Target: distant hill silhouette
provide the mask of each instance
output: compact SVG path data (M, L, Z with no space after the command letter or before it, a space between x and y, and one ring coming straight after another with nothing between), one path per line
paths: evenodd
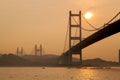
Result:
M4 55L0 55L0 66L61 66L59 63L59 56L50 54L41 56L28 55L22 56L18 56L11 54L2 54ZM86 66L120 66L120 64L119 64L116 62L106 61L99 58L94 58L96 59L88 59L83 61L83 65ZM78 66L78 63L76 63L72 65L76 65L77 64ZM79 60L76 58L74 58L74 60ZM63 64L62 66L64 66Z
M22 56L18 56L11 54L2 54L4 55L0 55L0 66L58 66L59 58L59 56L55 55L50 55L52 54L41 56L28 55Z
M9 55L5 54L3 55L1 55L0 58L0 66L24 66L32 64L31 63L31 62L20 57L12 54L7 54Z
M116 66L120 65L116 62L108 61L103 60L99 58L94 58L96 59L88 59L83 61L84 66L85 65L92 66Z
M50 54L46 55L40 56L29 55L23 56L21 57L23 58L30 61L35 62L41 65L58 65L59 61L59 56Z

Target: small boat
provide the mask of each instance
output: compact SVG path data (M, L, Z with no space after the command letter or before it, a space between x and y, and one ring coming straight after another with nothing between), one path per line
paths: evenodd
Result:
M105 69L111 69L111 67L105 67Z
M45 69L45 67L42 67L42 69Z

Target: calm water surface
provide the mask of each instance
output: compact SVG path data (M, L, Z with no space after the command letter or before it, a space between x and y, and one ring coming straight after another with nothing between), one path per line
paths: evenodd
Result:
M0 80L120 80L120 68L114 68L116 67L109 69L100 69L86 68L88 69L80 68L58 68L46 67L45 69L41 67L0 67Z

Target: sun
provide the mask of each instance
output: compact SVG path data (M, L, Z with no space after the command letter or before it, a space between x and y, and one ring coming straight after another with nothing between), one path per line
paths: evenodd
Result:
M93 16L92 12L88 12L83 16L87 19L93 18L91 17Z

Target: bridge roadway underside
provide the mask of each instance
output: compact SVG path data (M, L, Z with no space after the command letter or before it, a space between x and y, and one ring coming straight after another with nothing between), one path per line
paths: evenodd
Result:
M70 52L81 52L82 49L87 47L92 44L105 38L117 33L120 32L120 19L116 21L115 22L108 25L102 29L97 32L96 32L82 41L76 45L72 47L72 48L61 55L62 63L68 63L69 57L70 55L75 54Z

